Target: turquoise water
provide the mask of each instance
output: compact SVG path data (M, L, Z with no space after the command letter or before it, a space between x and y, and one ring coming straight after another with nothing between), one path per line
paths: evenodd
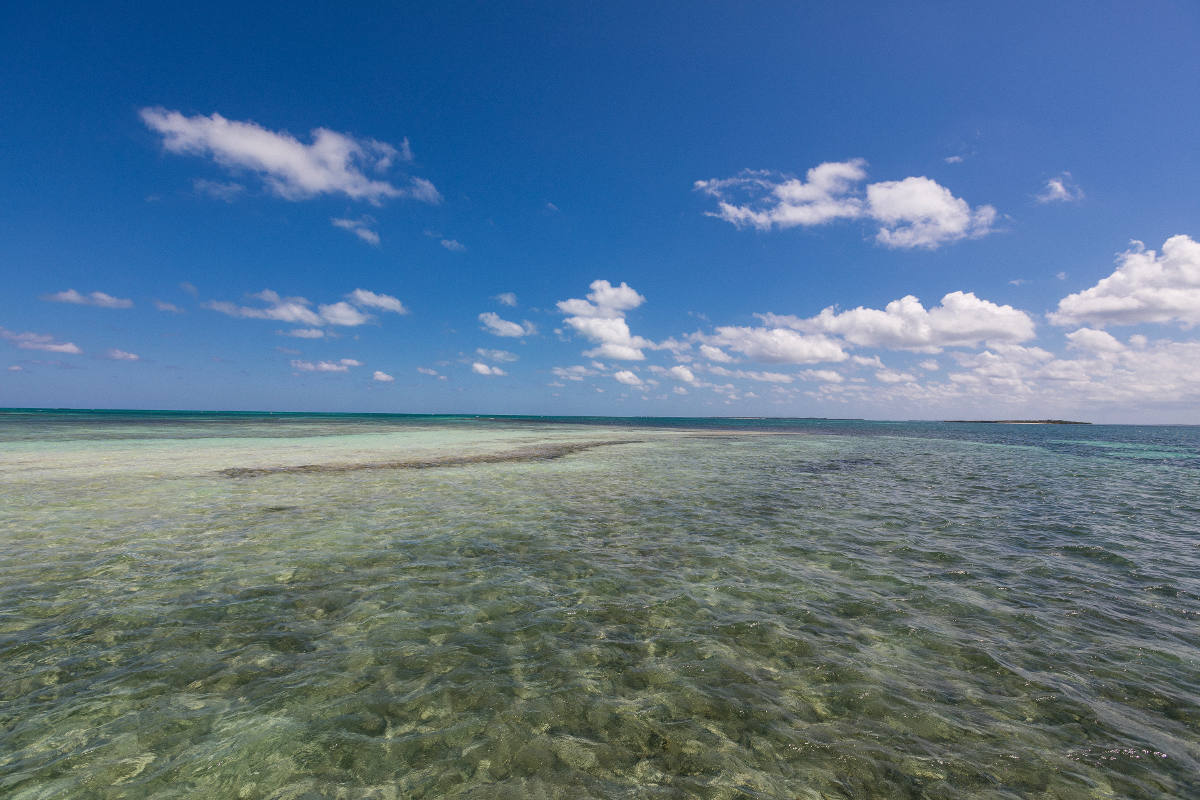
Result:
M801 420L632 420L304 415L0 412L0 796L7 798L693 798L1182 798L1200 795L1200 428L1178 427L1028 426Z

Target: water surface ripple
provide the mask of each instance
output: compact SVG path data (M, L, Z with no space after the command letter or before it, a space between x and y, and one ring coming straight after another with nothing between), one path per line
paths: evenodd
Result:
M1200 431L1188 428L1066 428L805 421L635 421L366 417L0 415L0 797L29 798L1180 798L1200 795ZM424 463L443 458L445 468L306 470L303 465ZM559 457L506 460L503 454L538 451Z

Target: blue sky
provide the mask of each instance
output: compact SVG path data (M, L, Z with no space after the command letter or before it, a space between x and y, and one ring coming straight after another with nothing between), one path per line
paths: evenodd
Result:
M293 3L247 15L243 4L146 9L140 4L6 9L0 29L0 79L6 103L0 164L0 405L547 414L857 416L876 418L1045 417L1200 423L1200 154L1195 145L1200 123L1200 9L1193 3L922 5L899 10L870 4L471 4L343 9Z

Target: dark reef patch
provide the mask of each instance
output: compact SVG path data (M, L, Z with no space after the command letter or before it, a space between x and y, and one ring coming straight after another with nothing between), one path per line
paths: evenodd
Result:
M397 469L422 469L464 466L478 464L540 461L557 459L579 452L605 446L640 443L645 440L614 440L540 445L495 453L436 456L416 459L376 462L363 462L264 467L232 467L220 470L219 474L228 477L259 477L278 474L338 473L366 470Z

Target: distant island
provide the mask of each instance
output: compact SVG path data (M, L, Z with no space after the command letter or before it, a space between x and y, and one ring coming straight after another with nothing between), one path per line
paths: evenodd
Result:
M944 420L944 422L951 423L970 423L1003 424L1034 424L1057 425L1090 425L1090 422L1077 421L1054 419L1045 419L1041 420Z

